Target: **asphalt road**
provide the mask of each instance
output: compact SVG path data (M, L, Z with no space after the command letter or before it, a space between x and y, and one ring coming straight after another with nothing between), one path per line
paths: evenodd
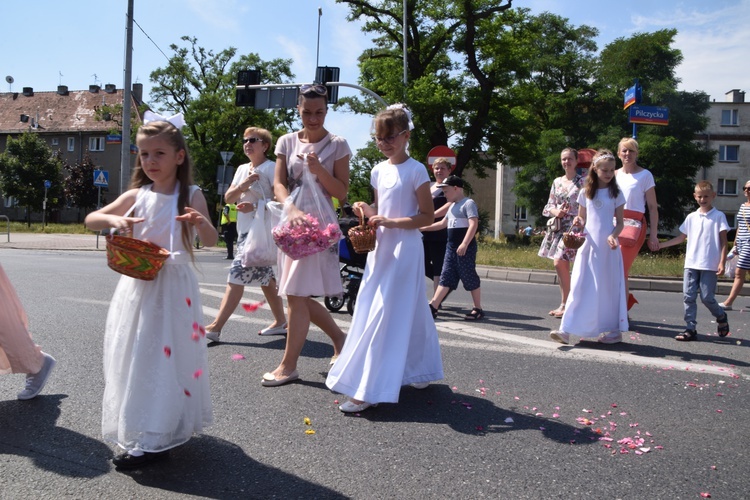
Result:
M511 498L698 498L706 491L713 498L750 498L750 480L744 450L749 446L750 317L742 309L728 313L733 334L720 340L706 308L699 307L699 342L684 344L672 339L683 328L680 293L639 292L640 305L632 311L633 325L623 344L562 346L548 340L548 333L558 322L545 314L560 301L556 286L484 280L482 289L487 318L478 324L460 320L471 302L466 291L452 293L438 321L446 378L421 391L404 387L399 404L384 404L353 417L339 413L336 402L344 399L323 385L332 348L320 330L312 329L300 363L301 381L277 388L262 388L260 375L276 366L283 350L284 337L260 337L256 334L272 317L266 308L250 315L240 309L223 331L224 343L208 347L215 424L174 452L169 460L137 472L119 473L111 465L113 450L101 441L100 412L103 387L101 361L104 321L118 275L107 269L102 252L1 250L0 260L26 306L35 340L60 362L42 396L25 403L14 399L23 384L23 375L0 376L0 499L33 498L346 498ZM199 253L198 265L204 311L207 317L217 314L228 266L218 253ZM261 301L260 289L247 289L245 302ZM345 312L334 314L346 331L350 318Z

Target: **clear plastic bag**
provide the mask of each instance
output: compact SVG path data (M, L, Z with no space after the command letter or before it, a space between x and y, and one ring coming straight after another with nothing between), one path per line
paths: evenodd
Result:
M272 232L274 240L281 251L295 260L326 250L339 241L342 235L334 209L318 183L315 176L310 172L306 160L302 174L297 185L285 202L279 223L274 227ZM304 221L293 221L294 215L293 207L304 213Z
M265 200L259 200L256 206L255 215L250 225L242 251L241 258L241 263L243 267L258 267L275 265L277 261L277 247L274 242L271 233L274 226L274 220Z

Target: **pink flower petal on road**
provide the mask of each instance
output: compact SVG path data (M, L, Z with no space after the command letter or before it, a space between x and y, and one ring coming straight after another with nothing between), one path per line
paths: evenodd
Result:
M247 358L243 355L238 353L236 353L232 355L232 360L237 361L246 359Z
M201 369L199 369L194 372L193 377L194 379L198 379L203 373L203 370Z
M711 494L708 492L701 492L700 495L703 498L711 498Z
M186 389L184 389L184 393L187 397L191 397L191 392Z
M170 358L171 354L171 348L168 346L164 346L163 350L166 357L169 358Z
M243 309L247 312L252 313L250 312L254 312L264 304L265 304L265 301L260 301L260 302L249 304L242 304Z
M188 297L186 297L186 302L188 307L191 307L192 303L190 298Z
M557 413L553 413L552 416L552 418L558 418L560 415Z

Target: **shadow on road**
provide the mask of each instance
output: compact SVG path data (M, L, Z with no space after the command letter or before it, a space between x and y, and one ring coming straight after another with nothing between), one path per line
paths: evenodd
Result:
M184 445L172 450L169 459L139 470L123 472L141 485L178 493L217 499L258 498L347 498L343 495L326 487L302 479L276 468L266 466L246 455L240 447L229 442L212 436L200 436L192 439Z
M111 450L103 442L55 425L60 413L60 405L66 395L56 395L41 395L30 401L0 401L0 428L2 432L0 442L0 455L13 455L29 457L36 467L65 476L84 478L92 478L108 473L110 469Z
M358 415L372 422L412 422L447 425L459 433L480 436L491 434L533 430L542 433L545 438L565 444L595 444L599 436L587 427L578 428L555 419L520 411L514 408L502 408L485 398L468 395L452 391L446 384L431 384L427 389L419 390L408 387L403 387L398 405L380 405Z

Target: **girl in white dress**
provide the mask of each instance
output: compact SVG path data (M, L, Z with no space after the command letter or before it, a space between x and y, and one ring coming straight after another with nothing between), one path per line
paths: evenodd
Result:
M431 224L435 217L429 185L430 180L424 165L409 157L406 148L410 135L411 121L402 105L394 105L376 116L374 123L377 147L389 159L373 167L370 181L375 193L375 201L372 206L362 202L352 204L356 214L362 208L370 224L378 228L376 249L368 255L351 327L342 351L329 373L325 385L352 398L340 406L342 412L358 412L380 402L398 402L401 386L411 384L418 388L425 388L429 382L444 378L437 331L427 302L425 282L423 278L424 256L419 228Z
M166 248L171 252L155 280L149 282L122 275L114 293L107 318L104 345L104 366L105 384L102 415L103 438L126 451L112 459L117 468L136 468L166 457L170 449L182 444L212 422L212 415L202 309L197 279L192 268L192 244L195 230L206 247L215 245L219 236L209 219L206 201L198 186L193 185L192 170L184 138L179 128L184 124L180 114L168 120L147 111L137 135L138 157L131 181L131 188L110 204L86 216L85 225L92 230L112 228Z
M565 344L569 343L571 335L597 339L602 343L610 344L622 342L622 331L628 331L626 299L622 254L619 250L618 237L623 227L623 214L625 199L615 180L615 156L608 150L601 148L593 158L584 189L578 194L579 212L572 224L585 227L585 242L578 252L574 262L571 291L567 299L560 329L549 333L552 339Z

